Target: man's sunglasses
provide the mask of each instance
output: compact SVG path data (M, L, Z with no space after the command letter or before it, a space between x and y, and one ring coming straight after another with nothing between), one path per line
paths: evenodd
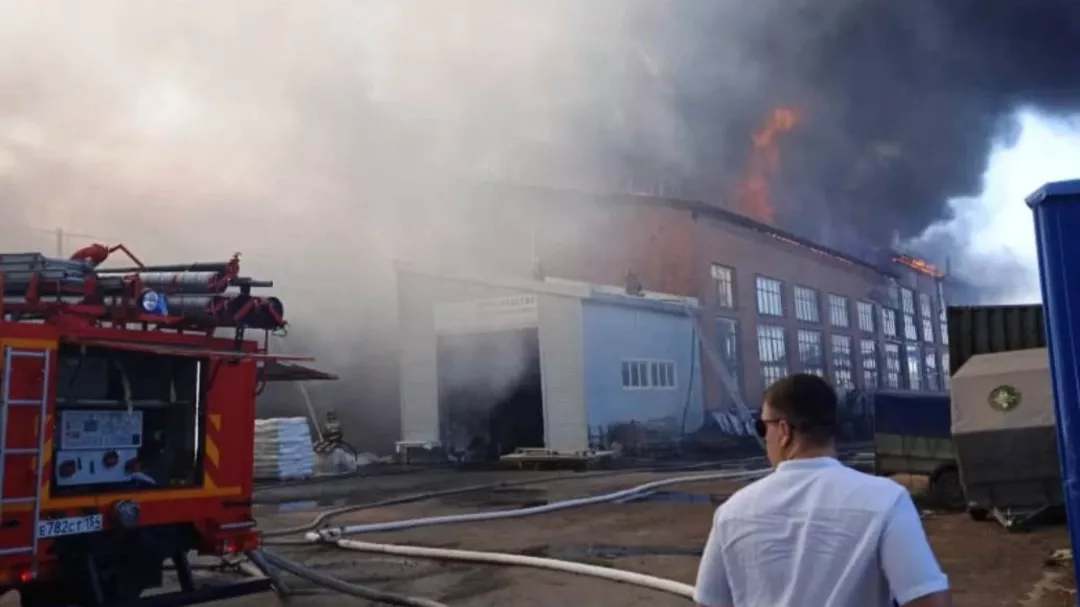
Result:
M768 426L785 420L779 419L767 419L757 418L755 421L755 430L757 435L761 438L765 438L767 434Z

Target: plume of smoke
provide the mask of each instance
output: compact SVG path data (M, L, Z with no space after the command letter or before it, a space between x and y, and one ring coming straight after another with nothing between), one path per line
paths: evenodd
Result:
M1076 178L1077 170L1075 159L1080 152L1080 121L1057 118L1026 109L1016 115L1017 131L1014 136L1000 139L991 151L980 194L949 201L955 217L931 225L921 236L911 241L908 246L942 259L949 259L953 274L974 288L975 299L961 303L980 305L1036 302L1040 299L1033 225L1030 211L1022 200L1045 182Z
M777 106L796 106L804 119L785 149L780 181L773 187L778 222L814 238L857 233L860 243L912 238L952 213L945 200L978 192L990 140L1009 132L1009 112L1025 103L1053 113L1078 106L1080 81L1068 77L1080 52L1080 4L1066 0L959 0L930 4L887 0L720 3L703 0L484 1L333 0L317 3L239 0L203 4L106 0L84 5L0 0L0 206L6 213L0 232L9 243L31 236L24 226L62 227L124 241L150 260L226 257L238 249L246 255L245 271L277 280L298 337L328 366L350 380L320 392L370 413L355 424L396 434L396 369L392 263L395 258L480 268L507 261L491 252L497 240L477 245L464 181L481 175L597 188L627 181L675 183L681 195L722 202L744 175L752 133ZM804 219L817 214L850 225L830 235ZM565 234L587 234L589 226L568 214ZM52 249L52 237L42 234L39 248Z
M4 240L12 247L52 251L54 225L126 244L149 261L222 258L242 250L246 273L275 279L293 328L289 347L309 349L346 380L315 392L339 410L346 425L386 439L397 435L394 258L476 269L500 257L473 243L468 190L460 185L484 166L533 166L548 162L530 149L571 148L582 131L597 133L574 159L575 170L587 174L603 136L615 133L668 155L678 155L676 121L664 105L644 96L627 112L619 102L634 97L626 70L610 69L633 52L629 13L618 4L457 1L452 3L355 1L304 3L240 0L210 4L105 0L91 6L0 1L0 186ZM568 217L566 234L587 229ZM276 390L279 400L289 400L289 387ZM88 238L69 238L68 251Z
M1010 114L1021 106L1032 106L1053 114L1080 107L1080 82L1068 76L1080 51L1080 4L1066 0L1015 2L1011 0L963 0L935 3L833 0L800 2L767 0L751 3L723 3L689 0L666 12L658 10L648 27L657 32L656 60L674 92L676 107L694 129L689 154L694 164L694 188L710 200L728 193L744 172L751 134L775 107L798 107L804 118L792 140L784 142L784 168L773 190L778 223L812 238L836 239L823 228L836 221L853 226L860 238L831 244L862 254L867 243L888 242L895 232L902 241L918 236L932 223L951 217L950 198L977 195L991 141L1016 133ZM832 221L810 222L807 217L826 216Z

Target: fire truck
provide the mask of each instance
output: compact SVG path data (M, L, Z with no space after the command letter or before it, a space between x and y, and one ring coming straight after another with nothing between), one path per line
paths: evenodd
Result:
M240 275L239 254L224 262L147 266L122 246L94 244L63 260L38 253L0 254L0 357L0 593L17 588L24 606L144 604L187 605L267 590L269 582L263 579L220 586L196 585L188 554L230 555L258 548L260 539L252 513L253 434L256 398L265 382L275 380L275 368L310 358L270 354L269 337L286 328L281 300L252 292L273 284ZM171 592L145 593L163 585L163 572L171 562L181 589ZM129 267L106 268L106 261L120 251L130 257Z

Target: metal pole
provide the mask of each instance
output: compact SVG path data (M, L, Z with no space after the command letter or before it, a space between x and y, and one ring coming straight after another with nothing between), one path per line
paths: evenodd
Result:
M64 255L63 249L64 247L64 232L63 228L56 228L56 252L58 257L62 258Z
M1080 440L1080 323L1074 321L1080 313L1080 272L1075 264L1080 262L1080 180L1048 183L1025 200L1033 211L1042 297L1044 309L1059 455L1071 543L1074 553L1080 552ZM1074 571L1080 580L1080 559L1074 559Z

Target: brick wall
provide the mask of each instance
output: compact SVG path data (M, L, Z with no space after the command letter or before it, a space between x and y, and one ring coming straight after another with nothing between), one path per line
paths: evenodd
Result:
M556 222L548 222L549 229L542 229L538 238L538 250L545 270L549 275L611 285L623 285L627 269L634 269L646 290L689 296L696 296L698 288L694 258L694 222L690 213L669 207L636 205L610 205L578 210L573 215L583 225L589 226L587 233L568 235L568 231L559 225L565 220L565 214Z

